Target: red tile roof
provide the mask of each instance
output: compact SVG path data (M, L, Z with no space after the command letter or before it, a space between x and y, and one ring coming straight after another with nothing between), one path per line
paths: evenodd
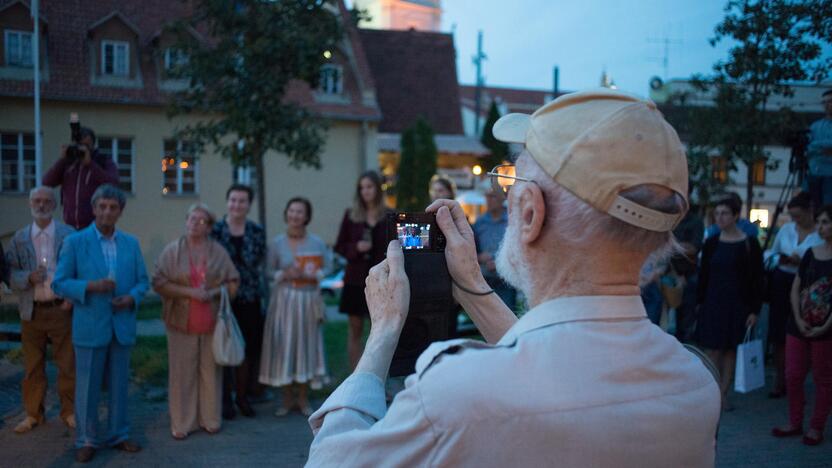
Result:
M497 99L498 103L506 107L505 112L531 113L553 98L552 90L526 89L498 87L486 87L482 88L481 115L486 116L493 100ZM475 106L475 86L471 85L460 85L461 104L464 106L473 110ZM559 91L558 97L569 92Z
M48 0L40 2L41 15L50 19L45 31L48 59L48 81L42 81L41 95L44 100L54 100L129 104L161 106L167 103L168 95L159 88L155 61L150 59L153 41L166 24L189 13L187 2L176 0ZM141 87L133 89L92 84L88 46L88 30L103 19L116 14L137 30L140 56ZM331 104L316 103L313 94L305 83L299 82L292 86L286 97L306 104L325 115L337 118L377 120L381 115L374 99L372 78L354 27L342 0L337 4L343 18L354 59L354 77L358 87L345 87L346 100ZM0 96L29 97L33 95L33 84L31 80L0 79ZM0 0L0 10L15 3L20 0ZM28 8L29 2L19 2Z
M456 54L452 36L448 34L410 30L404 31L359 29L359 34L375 81L378 100L383 116L379 128L379 132L400 133L412 125L419 116L424 117L431 125L436 134L463 134L463 128L459 102L459 88L456 70Z

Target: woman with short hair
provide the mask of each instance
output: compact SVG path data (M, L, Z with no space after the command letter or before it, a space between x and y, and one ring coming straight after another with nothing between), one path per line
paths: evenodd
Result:
M320 389L328 380L325 362L322 326L325 316L325 309L319 286L332 260L330 250L319 237L306 231L312 215L312 205L306 198L296 197L289 200L284 210L284 219L287 225L287 232L276 237L270 245L268 265L275 283L272 292L265 324L259 379L260 383L284 388L282 405L276 412L276 416L283 416L296 407L303 415L310 416L312 411L308 399L308 388Z
M232 297L235 293L239 283L239 275L225 249L208 236L216 218L205 204L193 204L187 212L185 235L167 245L157 260L153 281L153 289L161 296L163 304L163 317L167 332L169 367L169 388L168 395L172 437L178 440L184 439L188 434L201 428L211 434L218 432L221 426L221 405L222 375L213 355L212 338L220 303L221 287L225 286Z

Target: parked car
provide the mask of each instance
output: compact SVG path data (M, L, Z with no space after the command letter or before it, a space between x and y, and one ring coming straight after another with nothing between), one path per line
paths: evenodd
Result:
M342 269L323 279L320 284L321 292L324 298L339 298L344 284L343 278L345 270Z

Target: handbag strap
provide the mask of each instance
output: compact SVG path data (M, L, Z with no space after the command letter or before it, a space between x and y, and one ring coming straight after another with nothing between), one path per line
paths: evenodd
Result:
M752 332L753 326L748 326L744 338L743 343L746 343L750 341Z
M221 319L227 319L228 311L230 308L230 301L227 289L225 285L222 285L220 288L221 297L219 314Z

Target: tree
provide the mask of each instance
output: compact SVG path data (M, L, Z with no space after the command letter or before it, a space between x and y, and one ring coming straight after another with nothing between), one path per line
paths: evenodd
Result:
M692 152L706 157L715 154L723 158L731 170L740 162L747 167L746 199L748 211L753 207L754 164L764 164L769 168L774 167L765 148L766 145L786 140L786 134L796 127L795 114L787 108L774 109L769 106L774 96L791 97L793 93L792 84L797 82L820 81L828 75L832 61L822 56L822 46L830 42L829 15L832 11L832 3L827 0L756 0L730 0L725 8L726 16L715 28L715 37L709 41L713 46L722 41L734 42L727 59L718 61L714 66L714 74L708 77L693 77L696 88L712 97L714 107L699 109L691 116Z
M434 133L428 122L419 117L413 125L404 131L401 138L401 157L398 170L397 193L397 208L402 211L423 211L430 201L429 190L430 179L436 173L437 167L438 152L434 139Z
M297 103L286 100L287 88L297 80L305 81L313 88L317 86L321 67L326 61L324 51L333 50L343 36L342 26L332 7L322 0L269 1L260 0L197 0L193 16L177 21L169 28L177 37L175 48L183 52L187 58L174 72L176 76L189 80L188 88L172 95L169 116L196 114L204 118L177 129L177 136L200 149L209 144L236 166L255 167L258 186L257 194L259 221L266 224L264 155L270 150L286 155L293 167L320 167L319 155L325 141L326 122ZM194 30L207 32L207 39L199 40L193 35Z
M497 140L494 136L492 130L494 125L501 116L498 108L496 102L492 101L482 135L481 140L482 144L490 150L490 154L483 162L486 166L486 170L490 170L495 166L501 164L509 158L509 147L507 143Z

